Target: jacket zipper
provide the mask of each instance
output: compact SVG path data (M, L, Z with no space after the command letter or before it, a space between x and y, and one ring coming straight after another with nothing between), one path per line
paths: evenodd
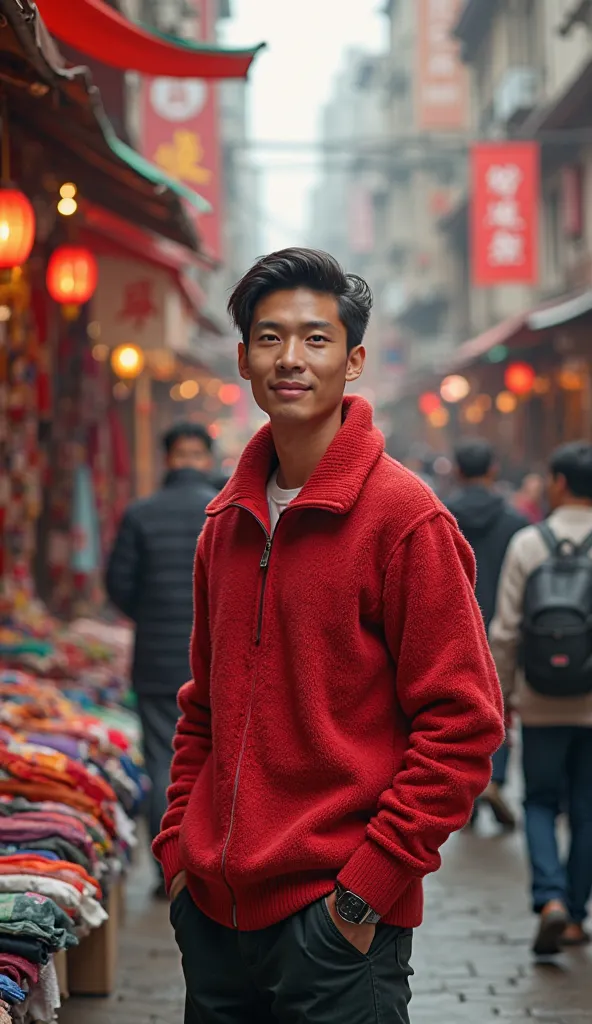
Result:
M257 672L254 673L249 698L249 702L235 774L231 807L230 819L226 838L223 848L221 862L221 872L230 893L232 901L232 926L237 929L237 911L235 894L226 876L226 865L228 849L234 826L236 806L242 763L246 749L249 727L252 715L254 696L257 679ZM259 645L261 636L265 590L268 568L272 545L272 537L268 532L265 524L246 507L237 503L236 507L243 509L253 516L261 527L266 537L266 544L260 562L260 568L263 572L259 601L257 620L256 644Z

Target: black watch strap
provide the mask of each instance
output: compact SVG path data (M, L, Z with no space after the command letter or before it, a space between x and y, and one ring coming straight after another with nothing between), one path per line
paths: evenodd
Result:
M375 925L381 920L380 915L373 910L368 903L354 893L346 889L338 883L336 887L336 908L339 915L347 923L356 925L367 924Z

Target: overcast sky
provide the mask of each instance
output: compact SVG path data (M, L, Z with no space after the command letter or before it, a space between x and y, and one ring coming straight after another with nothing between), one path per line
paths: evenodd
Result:
M225 31L225 41L235 46L265 40L269 46L256 60L249 77L249 96L251 131L254 140L310 140L318 137L320 111L331 92L332 81L348 48L354 46L374 51L383 48L386 18L378 12L386 5L382 0L233 0L234 17ZM254 159L265 171L262 193L262 250L267 251L286 245L306 243L305 229L310 190L315 180L315 154L303 152L297 157L260 150L255 152ZM299 169L288 165L290 160L299 164Z

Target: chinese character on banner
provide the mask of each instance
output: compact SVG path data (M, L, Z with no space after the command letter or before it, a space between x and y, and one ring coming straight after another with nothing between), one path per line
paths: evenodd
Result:
M192 188L211 204L211 213L196 213L197 226L207 253L217 259L221 258L221 166L217 88L214 82L203 80L143 77L141 89L141 150L143 155L172 177ZM190 28L197 38L212 39L214 26L211 16L209 0L189 0L194 16Z
M538 235L540 159L538 144L529 142L487 143L474 145L471 154L472 199L471 210L471 246L472 280L474 285L484 287L511 283L536 284L538 277Z
M416 37L417 63L416 86L416 108L417 126L422 131L461 131L467 126L468 112L468 76L459 56L459 42L451 35L463 4L461 0L415 0L417 33Z
M158 311L153 300L153 285L150 279L140 279L129 283L125 287L122 307L116 316L119 321L130 321L136 330L140 330L144 327L147 320L156 315Z

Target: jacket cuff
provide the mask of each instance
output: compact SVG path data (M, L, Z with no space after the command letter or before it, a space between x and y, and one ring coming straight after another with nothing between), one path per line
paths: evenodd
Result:
M175 836L163 842L158 840L158 849L153 851L163 870L167 893L169 892L172 881L184 868L180 858L178 837Z
M396 860L373 841L368 839L358 848L343 868L338 877L338 882L345 888L363 899L376 912L383 918L399 899L415 876L409 872Z

